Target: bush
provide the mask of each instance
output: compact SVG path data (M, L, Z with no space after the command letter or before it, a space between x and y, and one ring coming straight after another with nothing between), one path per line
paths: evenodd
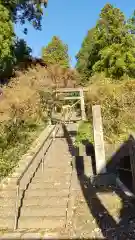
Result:
M92 105L99 104L101 105L103 122L105 140L111 143L121 142L126 139L129 134L133 131L135 130L135 124L134 126L135 118L135 104L134 106L135 98L135 81L131 79L129 80L124 80L118 83L114 82L113 82L109 79L105 78L101 75L97 75L90 81L92 82L89 86L88 92L87 92L85 97L87 109L87 115L89 120L91 121L92 117Z
M13 171L14 167L17 165L20 158L26 151L29 147L32 142L38 135L41 130L46 127L47 115L41 104L40 94L39 94L41 86L41 82L36 82L37 80L36 78L34 82L32 75L28 77L22 75L19 79L16 79L7 86L3 87L3 98L1 99L0 110L1 114L0 115L0 130L1 128L0 137L0 179L6 176Z
M45 122L44 124L41 120L40 122L35 122L35 119L30 119L23 121L25 120L18 119L15 123L14 120L9 120L4 127L2 124L1 128L3 128L3 132L1 132L0 139L0 179L6 176L11 172L12 172L14 168L17 164L20 158L26 151L29 147L32 142L38 135L41 130L45 127Z
M85 121L86 122L82 121L81 121L79 125L79 126L75 142L75 145L78 146L83 142L81 141L87 140L91 143L94 143L93 136L93 132L92 125L90 121L89 122Z

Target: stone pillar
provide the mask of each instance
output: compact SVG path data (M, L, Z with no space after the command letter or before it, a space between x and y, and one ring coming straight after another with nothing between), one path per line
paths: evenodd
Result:
M82 120L85 121L86 119L85 107L84 98L83 89L80 89L80 94L81 100L80 98L81 102L81 112Z
M132 134L130 137L129 146L129 150L130 162L131 166L132 178L132 183L133 193L135 196L135 134Z
M95 150L96 166L97 174L101 174L106 173L106 167L105 152L104 145L103 132L102 119L101 114L101 110L100 105L96 105L92 107L93 121L94 140Z

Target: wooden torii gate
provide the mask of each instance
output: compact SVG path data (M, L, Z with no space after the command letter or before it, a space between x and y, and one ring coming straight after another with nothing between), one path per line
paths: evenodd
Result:
M86 118L85 108L84 95L84 91L88 91L87 90L86 88L58 88L60 89L56 89L55 92L58 93L69 93L78 92L79 94L79 96L72 96L64 97L64 100L80 100L81 110L81 116L82 120L84 120L85 122Z

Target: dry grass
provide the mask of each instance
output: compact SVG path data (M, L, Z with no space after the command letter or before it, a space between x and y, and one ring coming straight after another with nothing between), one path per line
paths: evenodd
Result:
M76 73L72 70L67 70L63 69L58 66L51 66L48 68L42 67L38 65L36 67L28 69L28 71L22 74L20 73L16 74L19 76L16 78L11 80L8 86L3 87L3 92L4 94L2 98L0 98L0 122L6 121L7 120L11 117L13 108L17 110L18 112L20 111L22 116L24 115L28 116L32 114L36 114L37 113L37 109L39 109L39 94L38 94L40 90L44 90L49 87L51 88L52 87L56 86L57 83L59 87L72 86L76 85Z
M95 104L100 104L102 108L102 113L104 129L105 140L106 140L111 143L115 143L119 142L120 143L128 137L131 132L135 130L135 123L134 125L135 119L135 81L131 79L124 79L121 81L115 82L117 81L112 81L111 79L107 79L102 75L97 75L92 78L90 83L89 86L88 92L86 95L87 111L88 117L91 122L92 118L91 111L91 106Z
M2 87L3 95L0 99L0 130L1 128L0 137L0 178L2 178L9 174L14 168L17 164L22 154L24 154L31 143L37 136L39 133L46 125L47 117L48 119L46 108L42 104L41 100L40 93L48 89L48 91L57 84L59 86L71 86L75 84L76 74L73 70L68 70L62 69L58 66L53 66L45 67L37 65L22 73L17 71L16 78L11 79L9 84Z
M15 79L11 79L10 83L8 85L3 87L3 95L0 99L0 125L1 129L0 136L0 178L2 178L9 174L14 168L17 164L22 154L24 154L30 144L45 126L45 122L43 119L43 113L41 107L40 100L39 91L43 85L43 81L38 75L38 71L35 69L31 69L24 74L19 73ZM46 74L46 69L43 73Z

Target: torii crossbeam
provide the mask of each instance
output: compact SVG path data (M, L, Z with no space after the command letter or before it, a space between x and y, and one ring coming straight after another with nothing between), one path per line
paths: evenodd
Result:
M86 118L85 108L84 97L84 91L88 91L87 90L86 88L58 88L60 89L56 89L55 92L58 93L69 93L78 92L79 94L79 96L64 97L64 100L80 100L81 106L81 116L82 120L84 120L85 122Z

